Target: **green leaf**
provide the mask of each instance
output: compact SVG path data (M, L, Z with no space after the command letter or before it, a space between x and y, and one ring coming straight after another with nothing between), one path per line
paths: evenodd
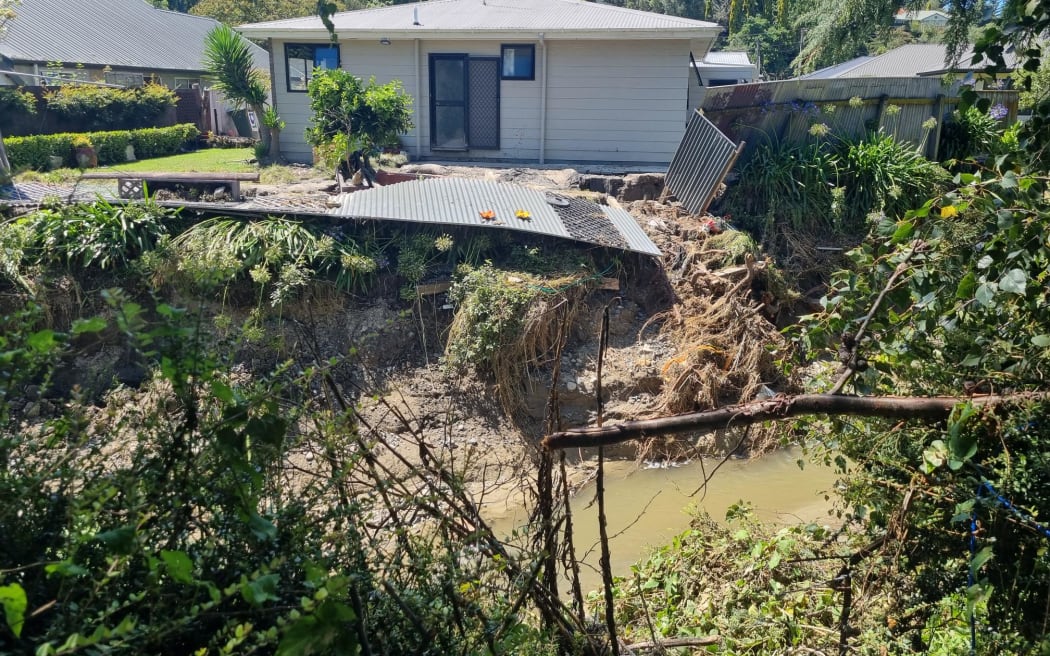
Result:
M58 345L57 335L54 330L46 329L31 334L27 339L27 345L32 349L39 352L48 352Z
M98 534L94 537L116 553L125 554L130 552L135 536L135 529L131 526L125 526Z
M1026 272L1020 269L1016 268L1007 272L1002 278L999 283L999 288L1006 292L1021 295L1025 295L1027 282L1028 278Z
M901 221L898 225L895 232L893 234L891 239L892 243L897 244L901 243L910 238L914 231L914 224L909 221Z
M218 399L227 403L232 403L234 400L234 394L231 388L227 385L220 381L213 379L210 384L212 395Z
M970 298L976 286L976 277L973 272L969 272L961 279L956 291L956 298L963 299Z
M4 586L0 586L0 603L3 607L7 625L16 637L20 637L23 628L25 612L28 606L26 592L17 582Z
M990 307L993 305L996 288L994 284L985 282L978 286L974 296L975 300L981 305L985 307Z
M1038 347L1043 348L1050 346L1050 335L1046 334L1039 334L1041 335L1036 335L1031 338L1031 342L1034 346Z
M79 335L87 333L96 333L106 329L107 323L102 317L94 317L89 319L78 319L73 322L71 330L73 335Z
M68 560L65 560L49 564L45 566L45 573L48 575L57 575L61 577L69 577L82 576L88 574L88 570Z
M991 546L986 546L979 550L974 556L971 561L971 571L975 573L978 572L983 565L995 555Z
M175 551L163 550L160 555L166 566L169 576L176 581L183 583L193 583L194 579L192 574L193 570L193 563L189 556L183 551Z
M276 538L277 532L275 525L255 512L251 512L247 519L248 527L257 538L262 541L269 541Z
M245 600L256 607L268 601L275 601L279 599L278 595L276 594L279 577L277 574L268 574L253 580L241 586L241 593Z

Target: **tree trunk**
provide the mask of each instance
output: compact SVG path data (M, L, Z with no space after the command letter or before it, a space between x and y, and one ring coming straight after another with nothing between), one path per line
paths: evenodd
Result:
M252 105L252 110L255 114L261 142L264 150L269 154L271 146L270 130L263 123L263 118L265 111L265 107L262 105Z
M9 182L11 177L11 169L9 161L7 157L6 150L4 146L2 133L0 133L0 185Z
M603 446L631 440L689 432L701 432L787 418L792 416L824 414L880 417L905 420L910 419L929 422L946 420L957 405L969 403L979 407L993 407L1000 404L1050 400L1050 392L1028 392L1014 394L965 397L863 397L828 394L807 394L781 397L713 410L604 426L579 428L554 433L542 439L543 447L556 449Z
M280 143L280 130L276 128L272 128L270 131L270 141L268 153L268 156L271 162L277 162L281 160Z

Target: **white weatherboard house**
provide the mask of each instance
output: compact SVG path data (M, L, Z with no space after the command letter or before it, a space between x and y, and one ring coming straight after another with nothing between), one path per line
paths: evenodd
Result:
M365 79L373 75L380 84L399 78L414 100L414 129L402 138L402 145L414 158L562 162L667 164L677 148L690 113L689 88L697 82L688 62L703 59L721 28L715 24L577 0L432 0L423 2L341 13L333 17L338 40L335 44L317 16L245 25L238 28L247 37L269 41L275 106L288 125L280 140L285 157L300 161L311 160L311 149L303 136L311 118L306 86L314 68L339 66Z

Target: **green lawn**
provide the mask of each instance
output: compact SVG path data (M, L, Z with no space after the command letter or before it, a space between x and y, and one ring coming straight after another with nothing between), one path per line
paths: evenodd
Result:
M247 161L254 158L253 148L220 149L216 147L173 156L142 160L108 167L114 170L133 172L253 172L258 170L258 165Z

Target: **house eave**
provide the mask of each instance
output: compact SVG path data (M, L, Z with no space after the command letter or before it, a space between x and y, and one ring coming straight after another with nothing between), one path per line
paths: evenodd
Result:
M669 29L546 30L541 31L521 30L466 30L462 31L417 29L389 29L345 30L337 32L338 41L390 39L459 40L510 40L535 39L541 32L545 40L606 40L615 39L676 40L713 39L720 33L720 27L711 28ZM237 28L244 36L258 40L271 39L283 41L330 41L331 35L323 27L318 29L272 29L244 26Z

